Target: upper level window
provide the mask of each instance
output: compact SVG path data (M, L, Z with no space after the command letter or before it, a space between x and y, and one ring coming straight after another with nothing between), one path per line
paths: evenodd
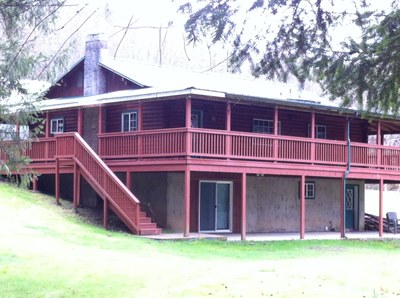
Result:
M272 120L258 119L253 119L253 132L259 133L272 134L274 133L274 123ZM279 120L278 123L278 134L281 134L281 124Z
M315 138L320 139L327 139L327 127L324 125L315 125ZM310 124L308 127L308 137L312 137L311 136Z
M137 131L138 129L138 112L136 111L131 111L133 112L128 112L122 113L121 117L122 121L122 126L121 128L122 132Z
M50 130L52 134L59 133L65 132L64 131L64 118L53 118L55 119L51 119L51 124L50 122L51 128L51 130Z

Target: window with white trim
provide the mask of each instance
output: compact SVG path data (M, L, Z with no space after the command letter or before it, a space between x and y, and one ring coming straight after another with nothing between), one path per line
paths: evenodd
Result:
M253 132L260 133L269 134L273 134L274 132L274 121L272 120L259 119L255 118L254 120L253 118ZM281 123L282 122L278 121L278 133L280 136L281 132Z
M305 194L305 199L315 199L315 182L308 182L306 180L305 185L305 190L304 188ZM299 181L299 194L298 198L300 199L301 196L300 195L301 184Z
M51 126L50 132L53 134L60 133L64 132L65 128L64 123L64 118L53 118L55 119L51 119L50 124L50 128Z
M313 182L305 182L305 198L308 199L314 199L315 197L315 183Z
M318 139L327 139L327 127L324 125L315 125L315 138ZM311 125L308 125L308 137L311 137Z
M121 128L122 132L137 131L138 129L138 112L136 111L132 111L130 112L125 112L121 114Z

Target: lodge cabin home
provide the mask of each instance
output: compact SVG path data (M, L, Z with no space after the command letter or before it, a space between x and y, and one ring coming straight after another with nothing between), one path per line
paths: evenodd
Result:
M106 54L107 46L101 35L95 34L87 38L85 56L52 86L43 105L43 116L46 120L45 130L28 152L32 160L30 167L41 174L31 187L73 201L75 209L80 205L103 206L104 224L107 228L109 210L113 211L134 234L158 234L163 231L178 232L187 235L192 232L213 233L240 233L244 240L247 233L298 232L301 239L309 231L337 230L343 236L346 230L364 230L364 189L366 183L378 183L381 189L379 203L382 208L384 183L400 182L400 148L382 145L383 135L400 133L400 121L396 119L384 119L375 114L363 119L356 111L342 109L329 103L324 104L312 99L292 99L287 87L266 82L250 82L224 76L193 74L172 68L136 64L109 59ZM369 136L376 136L376 145L368 142ZM381 213L379 236L383 233Z

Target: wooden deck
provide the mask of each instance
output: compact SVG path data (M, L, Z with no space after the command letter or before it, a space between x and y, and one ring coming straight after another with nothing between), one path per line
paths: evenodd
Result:
M124 133L104 133L98 135L98 155L112 168L118 169L132 165L139 166L156 166L162 171L184 169L180 166L190 163L200 168L208 166L213 167L221 167L228 172L232 171L241 172L241 168L245 165L248 173L262 173L262 169L273 169L275 173L290 171L295 171L288 174L296 174L296 170L315 170L316 176L324 176L323 172L331 172L327 176L336 177L335 172L342 173L347 168L349 156L353 178L368 179L374 179L376 174L385 175L387 180L400 180L400 148L362 143L351 142L349 153L347 141L327 140L263 134L226 131L221 130L177 128ZM32 166L46 168L50 171L57 155L62 156L62 150L66 150L72 146L68 141L62 142L64 133L51 138L40 138L38 142L33 143L31 148L27 153L31 158L33 162Z

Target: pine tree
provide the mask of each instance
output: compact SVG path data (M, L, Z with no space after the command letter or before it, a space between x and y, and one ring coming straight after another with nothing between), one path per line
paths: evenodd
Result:
M48 63L48 58L39 51L35 51L35 43L38 38L42 38L49 33L57 17L57 13L64 3L63 1L53 0L0 0L0 75L0 169L3 174L10 176L14 173L23 171L25 174L21 176L24 186L31 180L34 174L26 171L26 165L30 162L29 158L25 155L31 143L42 128L42 121L38 116L38 107L37 103L43 96L44 84L33 81L40 78L39 73L44 74Z
M232 54L229 59L232 69L239 69L243 64L248 63L254 76L265 76L269 79L285 81L292 77L296 77L301 85L310 80L319 84L326 95L332 100L340 100L344 107L351 107L369 111L392 114L398 114L400 109L400 12L398 0L387 4L386 9L379 10L373 7L377 1L360 0L346 1L317 0L313 1L297 0L255 0L247 2L228 0L201 0L186 3L180 7L180 11L189 15L185 27L189 40L195 44L205 36L211 36L214 42L228 42L232 47ZM378 3L384 4L385 0Z

